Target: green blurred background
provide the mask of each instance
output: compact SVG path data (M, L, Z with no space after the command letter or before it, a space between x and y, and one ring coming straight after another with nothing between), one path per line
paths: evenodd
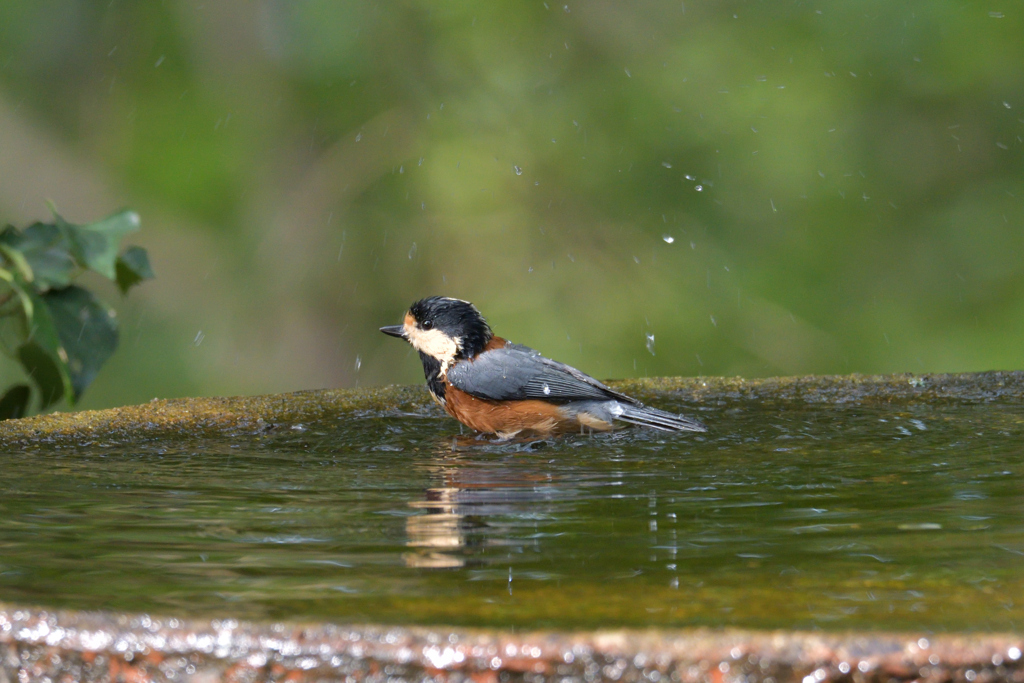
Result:
M546 2L369 2L264 0L101 2L0 0L0 219L20 225L47 216L46 198L73 221L86 223L127 205L142 214L143 231L132 240L148 248L158 276L123 300L111 289L102 289L122 317L122 346L85 397L86 408L175 396L237 394L422 381L419 363L407 347L376 332L422 295L445 294L475 301L499 333L601 377L983 370L1024 368L1024 6L1019 2Z

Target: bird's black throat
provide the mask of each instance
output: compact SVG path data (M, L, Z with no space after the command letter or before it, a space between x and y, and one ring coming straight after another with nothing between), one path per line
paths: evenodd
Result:
M440 375L441 365L440 361L420 351L419 353L423 366L425 378L429 389L440 401L445 402L445 385Z

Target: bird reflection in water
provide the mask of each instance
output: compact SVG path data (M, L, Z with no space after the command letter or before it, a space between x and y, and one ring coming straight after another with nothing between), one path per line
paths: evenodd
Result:
M517 553L537 541L520 537L525 522L529 524L532 537L538 516L554 512L557 503L563 502L571 492L557 488L557 475L534 466L535 459L517 457L515 451L533 452L542 447L544 442L526 442L492 446L473 437L459 437L423 467L439 485L425 490L423 500L409 501L409 507L421 512L406 519L407 545L411 550L402 556L408 568L457 568L488 563L484 556L489 549L502 547ZM509 453L503 457L493 450Z

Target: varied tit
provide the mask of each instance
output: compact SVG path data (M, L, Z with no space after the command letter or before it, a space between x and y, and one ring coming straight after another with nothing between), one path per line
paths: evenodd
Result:
M506 438L522 433L548 435L553 433L612 429L616 420L667 431L706 431L705 425L696 420L645 406L637 400L616 391L574 368L544 357L530 348L512 343L494 335L481 313L470 302L444 297L430 297L414 303L406 313L403 324L379 328L384 334L406 339L420 354L430 395L453 417L472 429Z

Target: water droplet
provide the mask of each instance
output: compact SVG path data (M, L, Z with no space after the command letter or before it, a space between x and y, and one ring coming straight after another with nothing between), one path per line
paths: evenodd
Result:
M663 161L661 165L666 168L669 169L673 168L671 163L667 161Z
M624 70L627 76L627 77L631 78L631 74L628 68L625 68Z
M361 132L356 134L355 141L357 142L361 141L362 137L362 136Z
M1009 102L1004 101L1003 104L1005 108L1010 109L1012 108Z
M665 243L670 244L674 243L675 239L672 235L664 234L662 238Z
M549 385L544 383L543 388L543 393L546 395L550 395L551 391Z
M647 333L646 336L646 349L650 352L652 356L655 355L655 338L654 334Z
M193 341L194 346L198 346L202 343L205 338L205 335L202 330L199 330L196 335Z
M417 243L413 242L408 252L408 257L411 261L416 254L417 250Z
M522 168L517 165L513 165L513 169L516 175L518 176L522 175Z
M996 11L992 11L988 13L989 17L994 18L1004 18L1004 14L1002 12Z
M710 315L710 320L713 325L713 326L717 327L717 322L714 316L712 315Z
M697 185L696 184L695 189L697 192L701 192L703 190L703 186L701 185Z
M361 367L361 356L357 355L355 360L354 367L355 371L358 373Z
M695 176L687 174L686 176L685 174L685 179L690 181L694 181L695 180Z

